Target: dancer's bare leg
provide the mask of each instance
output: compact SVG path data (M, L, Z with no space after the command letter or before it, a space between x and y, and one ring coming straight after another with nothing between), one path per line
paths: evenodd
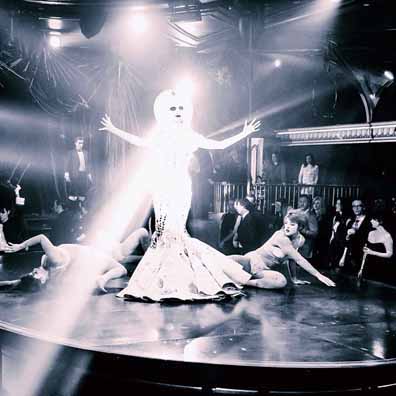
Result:
M276 289L286 287L287 281L283 274L277 271L268 270L264 270L254 274L255 275L251 274L251 268L250 257L245 255L230 255L229 258L242 265L245 272L249 273L250 279L246 281L245 285L259 288L270 289Z
M250 258L246 256L242 255L231 255L227 257L243 266L243 268L245 271L250 273L251 271Z
M121 244L121 251L124 257L129 255L140 245L142 246L143 250L147 249L150 242L150 239L149 234L147 230L143 228L140 228L132 232L130 236L124 240Z
M276 289L283 288L287 285L287 281L284 275L278 271L268 270L264 270L254 275L254 279L250 279L246 284L247 286L251 286L259 288L270 289Z
M103 292L107 292L105 286L110 279L115 279L120 278L128 273L124 266L119 263L113 259L109 258L107 258L103 268L104 273L98 277L96 281L97 285Z

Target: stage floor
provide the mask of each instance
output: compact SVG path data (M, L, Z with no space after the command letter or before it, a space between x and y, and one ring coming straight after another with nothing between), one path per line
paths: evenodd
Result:
M279 291L260 290L249 288L245 290L246 296L234 300L212 303L168 304L129 302L116 298L115 294L128 283L126 278L109 282L109 294L93 294L80 306L75 307L80 311L75 320L71 320L73 305L70 299L71 293L60 294L50 290L36 293L0 292L0 330L79 349L142 358L220 366L304 368L368 367L394 363L396 359L396 289L382 285L371 283L358 287L355 281L348 278L329 275L337 282L337 288L328 288L311 277L312 285L291 286ZM39 262L39 253L32 252L2 259L0 280L13 278L17 274L28 270Z

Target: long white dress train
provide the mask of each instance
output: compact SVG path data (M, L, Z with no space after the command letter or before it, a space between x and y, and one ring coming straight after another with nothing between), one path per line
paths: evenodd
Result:
M189 174L189 165L192 154L198 147L199 136L192 131L184 133L167 133L162 131L156 137L156 143L154 152L155 172L156 176L153 191L153 198L156 221L156 230L152 238L151 244L132 276L127 287L118 294L119 297L132 298L155 301L163 301L168 299L189 300L212 300L241 294L242 285L251 277L243 270L242 266L203 242L189 236L186 230L186 223L191 203L191 182Z

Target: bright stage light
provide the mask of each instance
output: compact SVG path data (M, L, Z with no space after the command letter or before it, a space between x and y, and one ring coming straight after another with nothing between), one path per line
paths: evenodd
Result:
M61 46L61 38L60 34L57 34L51 33L49 37L49 45L53 48L60 48Z
M139 14L132 16L131 23L132 28L135 33L144 33L148 28L148 22L147 18L143 15Z
M175 86L175 90L183 95L191 98L193 96L195 89L194 83L191 78L185 77L178 81Z
M281 67L282 63L283 62L279 59L276 59L274 62L274 66L277 68Z
M58 30L62 29L63 25L63 23L61 19L55 18L51 18L49 19L48 20L48 26L49 28L54 30Z
M388 70L387 69L384 73L384 76L389 80L394 80L394 76L392 72Z

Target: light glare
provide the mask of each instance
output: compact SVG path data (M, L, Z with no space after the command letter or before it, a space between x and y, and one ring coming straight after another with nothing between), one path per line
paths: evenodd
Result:
M384 76L389 80L394 80L394 76L392 72L388 70L387 69L384 73Z
M195 87L193 82L191 78L186 77L177 82L175 90L180 93L184 96L191 98L193 95L195 91Z
M61 19L51 18L48 21L48 26L49 28L54 30L58 30L62 29L62 27L63 23Z
M282 61L280 59L276 59L274 62L274 66L277 68L278 68L282 65Z
M131 20L131 22L132 28L135 33L143 33L146 31L147 31L148 26L148 22L146 17L142 15L134 15Z
M49 37L49 45L53 48L60 48L61 46L61 37L59 35L55 35L51 34Z

